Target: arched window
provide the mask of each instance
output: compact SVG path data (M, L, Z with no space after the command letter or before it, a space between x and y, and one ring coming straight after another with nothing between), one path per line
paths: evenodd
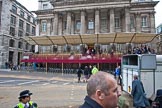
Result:
M11 39L10 39L9 43L9 47L15 47L15 40Z

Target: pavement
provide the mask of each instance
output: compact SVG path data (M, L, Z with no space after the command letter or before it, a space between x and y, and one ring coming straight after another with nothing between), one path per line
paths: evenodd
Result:
M77 83L77 79L76 75L71 74L53 73L55 74L50 73L32 72L21 72L6 70L0 70L0 78L7 79L13 78L18 79L38 80L43 81L63 81L66 83L62 84L58 83L48 84L39 84L41 83L36 84L32 85L34 84L19 86L8 86L6 85L0 86L0 102L1 108L7 108L5 107L11 108L15 106L18 103L19 99L18 101L19 92L26 89L29 89L33 94L31 97L32 101L36 102L37 103L39 108L77 108L83 103L85 95L86 95L86 83Z

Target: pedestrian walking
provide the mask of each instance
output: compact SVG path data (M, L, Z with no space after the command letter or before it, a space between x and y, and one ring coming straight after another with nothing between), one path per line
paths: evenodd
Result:
M122 80L121 82L121 76L120 78L121 74L121 70L120 66L117 66L115 70L115 77L117 81L117 83L121 85Z
M89 77L88 75L89 79L92 74L92 66L90 64L88 69L89 73Z
M77 72L78 82L78 83L82 81L80 80L81 78L82 71L81 67L80 67Z
M89 71L88 66L85 66L84 73L84 80L82 81L87 82L89 77L88 78L89 74Z
M19 103L13 108L37 108L37 104L31 101L31 97L32 93L28 90L23 90L25 91L20 92L19 97Z
M133 106L136 108L145 108L149 106L150 106L148 99L146 97L145 91L143 85L141 81L139 80L137 75L134 75L134 80L132 82L132 89L131 94L133 97Z
M87 86L87 94L89 94L85 97L84 101L85 100L84 104L81 106L79 107L82 108L117 108L118 104L118 99L121 94L121 92L119 92L118 86L116 81L113 76L113 75L110 74L106 72L102 72L100 71L96 73L97 74L92 75L88 81Z

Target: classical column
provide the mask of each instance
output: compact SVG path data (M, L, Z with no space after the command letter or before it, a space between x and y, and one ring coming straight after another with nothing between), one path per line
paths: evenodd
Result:
M114 9L112 9L114 8L110 9L110 33L116 32L115 31L115 26L114 28L115 23L114 18Z
M151 30L150 29L151 33L155 33L155 19L154 12L150 13L150 28Z
M126 32L130 32L130 12L129 8L125 8L125 25L126 29L125 27Z
M100 11L99 10L95 10L95 34L98 34L100 31L100 16L99 15Z
M58 35L58 13L55 13L54 16L53 29L53 33L54 35Z
M136 32L141 32L141 15L142 14L138 13L136 15Z
M71 34L74 34L75 20L74 15L72 15L71 28Z
M20 31L18 30L19 26L19 18L16 18L16 22L15 29L15 36L16 38L18 36L18 32L16 32L17 31ZM32 29L32 27L29 28ZM24 24L22 25L24 26ZM26 30L25 28L24 30ZM25 27L23 27L23 28L24 28ZM31 31L31 30L30 29L30 31ZM25 35L26 37L26 34Z
M85 11L81 11L81 28L80 32L81 34L85 34Z
M36 36L39 36L40 35L40 31L41 27L40 19L37 19L36 30Z
M71 12L67 12L67 21L66 30L66 34L71 34Z
M47 35L50 36L51 32L50 34L51 30L50 31L51 28L51 22L50 21L52 20L48 19L47 20Z
M63 31L63 19L61 15L59 15L59 19L58 30L58 35L62 35Z

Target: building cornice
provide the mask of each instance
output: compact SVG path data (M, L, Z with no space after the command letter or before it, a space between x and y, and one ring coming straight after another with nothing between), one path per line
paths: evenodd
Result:
M132 8L130 9L130 13L155 13L155 12L154 8L144 8L140 7L142 8Z
M39 16L38 15L37 20L46 20L53 19L55 17L52 15L48 16L49 17L45 16Z
M126 1L127 2L119 2L121 3L117 2L113 2L99 3L95 3L84 5L85 4L72 5L60 6L56 6L54 9L54 11L58 12L62 11L66 11L81 10L94 9L98 9L111 8L115 8L126 7L130 7L130 2Z
M55 7L60 6L75 5L81 4L85 5L92 4L97 3L95 4L104 3L116 2L120 3L119 2L121 3L122 2L130 2L130 0L72 0L74 1L70 0L51 0L51 4Z
M136 8L143 7L155 7L158 3L160 1L152 1L150 2L132 2L131 5L132 8Z
M48 14L53 14L53 9L45 9L47 10L43 10L31 11L37 15Z

